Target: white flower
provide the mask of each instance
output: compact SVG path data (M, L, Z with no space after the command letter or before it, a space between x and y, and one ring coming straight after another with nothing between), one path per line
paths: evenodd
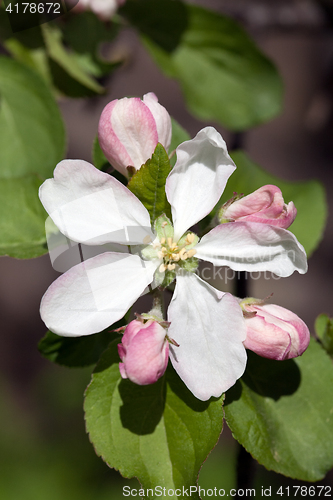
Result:
M177 149L177 162L166 182L167 198L171 205L174 228L161 217L157 223L155 235L151 230L149 213L132 193L115 179L83 161L64 160L55 168L54 179L47 180L40 188L40 198L45 208L62 233L72 240L88 244L116 243L141 245L142 255L107 252L77 265L60 277L49 287L41 302L41 317L51 330L63 336L80 336L99 332L120 319L154 279L160 283L165 273L176 273L176 287L168 312L168 319L171 323L168 335L178 343L178 347L170 346L170 357L175 370L197 398L206 400L227 390L243 374L246 363L246 353L243 345L246 335L245 323L237 300L229 294L217 290L195 275L196 259L206 260L216 265L229 265L233 270L256 271L270 271L280 276L288 276L296 270L303 274L307 269L306 255L303 248L292 233L284 229L257 222L242 222L221 224L204 236L199 243L195 233L185 232L209 213L219 200L229 177L236 167L229 156L223 139L214 128L208 127L199 132L195 138L180 145Z

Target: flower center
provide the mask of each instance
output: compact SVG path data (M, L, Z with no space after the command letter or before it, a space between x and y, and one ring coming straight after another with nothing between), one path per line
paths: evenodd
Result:
M172 271L176 268L176 264L191 258L196 254L196 250L193 248L188 249L187 247L191 245L195 242L196 237L194 233L189 233L183 238L179 242L175 242L172 237L163 236L160 240L156 245L157 253L158 258L163 259L163 263L159 266L159 272Z

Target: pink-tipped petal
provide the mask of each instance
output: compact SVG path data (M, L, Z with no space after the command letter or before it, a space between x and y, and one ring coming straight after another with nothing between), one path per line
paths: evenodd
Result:
M59 335L66 336L83 336L99 332L121 319L128 310L152 281L156 266L151 262L144 262L137 255L110 253L104 253L75 266L53 282L44 295L41 302L40 313L43 321L50 330Z
M177 277L175 292L168 310L168 318L171 322L168 335L177 342L179 346L170 346L170 356L173 366L182 380L197 398L204 401L213 396L218 397L225 391L230 388L243 373L246 365L246 354L243 344L246 335L245 324L240 306L234 297L219 291L204 282L194 274Z
M294 313L280 306L272 304L260 305L251 304L244 307L249 312L256 312L256 316L245 319L247 330L247 336L244 344L246 348L255 352L259 355L271 359L280 360L293 358L299 356L305 351L309 344L310 338L310 333L305 323Z
M249 195L242 198L234 202L222 213L222 217L226 219L232 219L236 221L242 221L259 222L269 224L286 229L290 226L296 217L297 211L293 203L285 204L281 191L277 186L271 185L266 185L258 189Z
M289 276L295 271L304 274L307 270L307 262L305 250L290 231L269 225L255 222L239 222L222 224L216 227L204 236L196 247L196 257L210 262L217 266L227 266L237 271L247 271L251 272L267 271L283 277Z
M127 166L132 166L138 170L152 155L158 142L168 149L171 139L171 119L164 107L158 103L155 94L150 93L145 95L142 102L140 98L124 98L110 102L104 109L101 116L98 129L99 143L106 157L116 170L120 171L124 175L128 177Z
M194 139L182 143L177 149L177 163L169 175L166 182L166 194L171 206L175 233L174 238L176 242L184 233L188 229L206 216L213 208L220 198L229 177L236 168L227 151L226 145L220 134L212 127L206 127L199 132Z
M44 207L61 232L71 240L89 245L99 245L111 242L125 244L142 244L144 239L148 236L152 238L149 213L139 200L129 190L113 177L100 171L90 164L82 160L64 160L58 164L54 172L54 179L47 179L40 188L39 196Z

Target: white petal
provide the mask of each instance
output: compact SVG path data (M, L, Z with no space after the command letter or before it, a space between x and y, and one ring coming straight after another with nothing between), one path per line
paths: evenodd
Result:
M54 172L54 179L47 179L40 188L39 195L42 203L52 219L61 232L74 241L93 245L97 245L111 242L127 244L141 244L146 236L153 238L150 226L150 218L147 210L142 204L129 190L113 177L98 170L92 165L82 160L64 160L58 164Z
M194 273L190 275L177 277L175 293L168 310L168 319L171 323L167 334L178 343L180 347L170 346L170 357L173 365L179 376L196 397L201 400L206 400L213 396L219 397L225 391L230 388L243 373L246 365L246 353L243 343L246 337L245 323L241 310L237 301L232 295L218 291L198 278Z
M175 241L181 237L185 231L206 216L213 208L221 197L228 179L236 167L228 154L225 142L217 131L212 127L206 127L199 132L194 139L182 143L177 149L177 163L169 175L166 182L166 191L168 200L172 207L172 213L175 231Z
M156 265L150 262L144 262L138 256L114 253L105 253L77 265L61 276L49 287L42 299L40 312L43 320L48 328L55 333L65 336L81 336L93 334L106 328L121 318L138 298L152 280Z
M282 277L290 276L295 271L304 274L307 270L307 260L304 248L290 231L263 223L249 222L224 223L216 227L203 237L196 247L196 257L210 262L217 266L228 266L235 271L247 271L251 272L268 271Z

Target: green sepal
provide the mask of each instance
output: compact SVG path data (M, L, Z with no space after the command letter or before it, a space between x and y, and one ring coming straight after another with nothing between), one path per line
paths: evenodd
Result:
M196 271L198 267L199 263L199 260L197 259L198 258L192 257L185 260L181 260L177 263L180 267L182 269L187 272L191 272L192 273Z
M165 183L171 169L169 158L163 146L158 142L151 159L148 159L144 165L136 172L130 180L127 186L130 190L143 204L149 212L152 224L163 212L171 219L171 208L165 193Z
M163 237L167 240L169 237L173 239L174 233L174 229L172 224L169 218L164 214L162 214L155 220L154 227L155 233L158 237L160 241Z
M226 394L225 411L226 421L234 436L257 461L268 469L296 479L308 481L319 481L333 467L333 413L332 408L333 366L332 361L320 345L311 339L309 347L302 356L291 360L275 361L262 358L248 350L248 362L245 374Z
M322 345L328 354L332 356L333 354L333 319L329 317L329 316L325 314L321 314L316 318L315 325L315 331Z
M86 427L96 451L108 465L118 470L125 477L137 477L144 489L162 485L167 489L195 486L201 465L217 441L222 429L223 412L222 407L223 397L203 402L195 398L178 377L170 365L165 375L154 384L140 387L128 380L121 379L118 366L119 360L117 349L117 341L114 341L103 355L94 372L85 396L85 411ZM199 499L198 494L193 494L191 498Z

